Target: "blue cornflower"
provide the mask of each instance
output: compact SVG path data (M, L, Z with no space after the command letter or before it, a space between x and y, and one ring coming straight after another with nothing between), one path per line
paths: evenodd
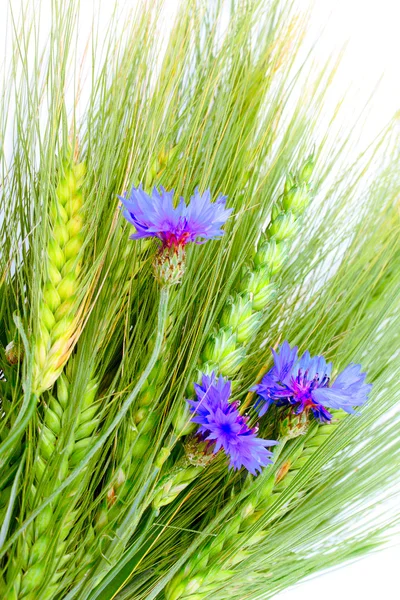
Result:
M281 346L278 353L273 350L274 365L264 376L260 383L252 388L259 396L255 406L258 410L260 416L266 413L272 403L278 406L292 405L296 414L311 410L318 421L325 423L331 422L332 415L326 408L341 409L348 413L355 413L353 407L363 405L366 401L372 386L365 383L366 374L361 372L361 366L351 363L338 375L333 383L329 382L333 364L326 362L323 356L311 357L308 350L298 359L297 347L291 348L286 340Z
M231 382L221 376L217 379L214 373L210 375L203 375L201 384L195 384L197 399L188 401L194 416L191 420L199 425L198 434L200 438L212 444L212 452L216 453L222 448L230 460L230 466L236 470L243 466L255 476L262 467L271 463L272 453L265 447L274 445L278 442L257 438L257 427L251 428L247 425L248 417L241 415L238 410L238 402L229 402L231 391Z
M166 191L161 185L159 191L155 186L150 196L145 192L141 185L137 188L133 187L129 196L125 195L119 197L124 205L123 216L136 228L136 232L130 238L135 239L149 237L155 237L160 239L164 248L182 248L189 242L199 242L220 237L224 234L221 228L228 218L232 210L225 207L226 197L220 195L214 203L211 202L211 195L208 189L201 195L196 187L188 206L182 197L175 208L173 201L174 190Z

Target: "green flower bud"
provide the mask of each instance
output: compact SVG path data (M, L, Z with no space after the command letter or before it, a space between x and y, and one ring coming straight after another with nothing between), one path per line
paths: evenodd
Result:
M273 205L271 213L271 220L272 222L278 218L282 211L282 207L280 202L278 201Z
M66 375L61 375L57 382L57 397L58 401L64 410L66 409L69 397L68 381L65 376Z
M152 445L150 440L148 436L144 435L140 435L135 441L131 449L131 453L134 458L142 458L142 457L145 453Z
M211 335L204 348L202 355L202 361L217 365L216 372L220 371L223 375L232 376L242 365L245 358L245 351L243 347L237 348L237 337L231 328L222 327L218 332Z
M309 425L308 413L304 411L298 415L294 414L291 410L289 413L283 415L280 420L280 436L291 439L303 435L307 432Z
M183 276L185 269L185 260L186 256L185 249L180 246L177 247L163 248L158 252L156 253L153 265L155 277L161 285L172 285L179 284Z
M68 215L69 219L79 212L83 205L83 199L81 194L77 194L74 196L69 198L65 206L66 211Z
M72 170L75 177L76 183L77 188L80 188L82 186L83 182L86 172L86 167L85 163L77 163L72 166Z
M152 413L145 418L140 422L138 426L138 430L142 433L147 433L155 428L157 424L158 419L156 414Z
M51 332L52 338L54 342L58 341L59 343L60 349L64 347L64 338L68 339L70 336L72 327L75 319L71 316L65 317L61 320L57 322ZM54 352L58 351L58 347L54 348Z
M55 320L55 322L60 321L62 318L71 313L76 301L76 296L73 296L63 302L62 303L57 309L54 314ZM64 294L66 292L65 287L63 290Z
M50 209L50 216L53 223L55 223L59 221L65 224L68 222L68 215L64 207L58 202L52 202Z
M274 237L277 242L293 237L297 230L297 223L293 213L289 212L287 213L280 213L278 217L271 222L269 226L267 231L269 237Z
M75 435L75 439L78 440L91 436L98 426L99 421L98 417L87 422L81 424L76 431Z
M46 424L54 434L59 434L61 430L61 423L60 419L56 414L55 412L50 409L52 408L47 408L46 411Z
M39 442L40 452L42 456L43 456L45 460L49 460L52 455L54 451L57 438L54 434L48 427L44 426L42 430Z
M50 505L47 505L40 513L36 518L34 522L35 526L35 534L37 538L41 536L49 527L53 517L53 511Z

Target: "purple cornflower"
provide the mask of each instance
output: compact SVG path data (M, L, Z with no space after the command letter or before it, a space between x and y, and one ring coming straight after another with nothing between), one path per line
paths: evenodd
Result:
M221 237L224 233L221 228L225 223L232 210L225 207L226 197L220 195L214 203L211 202L211 195L208 189L201 195L196 187L188 206L182 197L175 208L173 201L174 190L166 191L161 185L159 192L155 186L150 196L140 186L137 188L133 187L129 197L125 194L119 197L124 205L123 216L136 228L136 232L130 238L135 239L149 237L155 237L160 239L164 248L181 248L190 242L200 243L199 239L204 241Z
M230 466L236 470L243 466L255 476L262 467L271 463L272 453L265 447L274 445L278 442L257 438L257 427L251 428L247 425L248 417L241 415L238 410L238 402L229 402L231 391L231 382L221 376L217 379L213 372L210 376L203 375L201 385L195 384L195 389L197 396L197 400L187 400L194 415L191 420L199 425L198 434L201 439L210 443L213 453L217 453L222 448L230 460Z
M272 349L274 360L274 365L264 376L260 383L251 389L260 395L255 406L258 410L260 416L264 415L272 404L279 406L292 405L296 414L311 410L317 420L323 423L331 422L332 415L326 408L341 409L348 413L355 413L353 406L360 406L365 403L372 386L365 383L366 374L361 372L361 365L350 363L336 378L331 385L330 380L332 364L326 362L323 356L311 357L308 350L298 359L297 347L291 348L286 340L277 353Z

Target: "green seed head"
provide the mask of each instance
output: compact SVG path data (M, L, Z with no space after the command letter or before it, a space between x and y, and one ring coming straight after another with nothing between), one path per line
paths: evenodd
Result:
M273 237L278 242L283 240L288 239L293 237L297 231L297 223L295 217L292 212L283 213L283 212L278 215L278 217L271 222L267 230L268 237Z
M265 267L269 269L270 274L272 275L279 271L286 260L288 252L286 244L283 242L278 243L274 238L261 243L254 257L254 263L256 267L263 268Z

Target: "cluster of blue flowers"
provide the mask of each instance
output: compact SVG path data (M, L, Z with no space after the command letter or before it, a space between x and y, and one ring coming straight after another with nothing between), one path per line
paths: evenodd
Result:
M320 423L329 423L333 418L328 409L341 409L349 413L354 413L354 407L365 404L372 386L365 383L366 374L361 372L361 365L350 364L331 384L332 365L326 362L323 356L311 357L307 350L299 359L297 347L292 348L286 340L277 351L272 350L274 365L252 389L259 395L254 407L261 418L273 404L293 410L297 414L311 412ZM223 236L222 228L232 211L225 206L226 198L220 195L213 204L208 190L202 194L196 189L188 205L180 198L178 205L174 207L173 192L155 188L150 196L140 186L132 189L129 197L120 197L124 207L123 216L137 229L132 238L154 237L161 241L160 253L169 250L176 251L183 250L188 242L200 243ZM240 414L238 402L230 402L231 382L214 374L202 376L202 384L195 384L197 400L187 400L193 416L191 420L198 425L197 436L208 445L213 454L223 450L230 460L230 465L234 470L244 467L254 475L271 462L273 454L266 448L276 444L276 441L262 439L257 436L258 426L249 427L249 417ZM171 259L168 252L166 261Z

